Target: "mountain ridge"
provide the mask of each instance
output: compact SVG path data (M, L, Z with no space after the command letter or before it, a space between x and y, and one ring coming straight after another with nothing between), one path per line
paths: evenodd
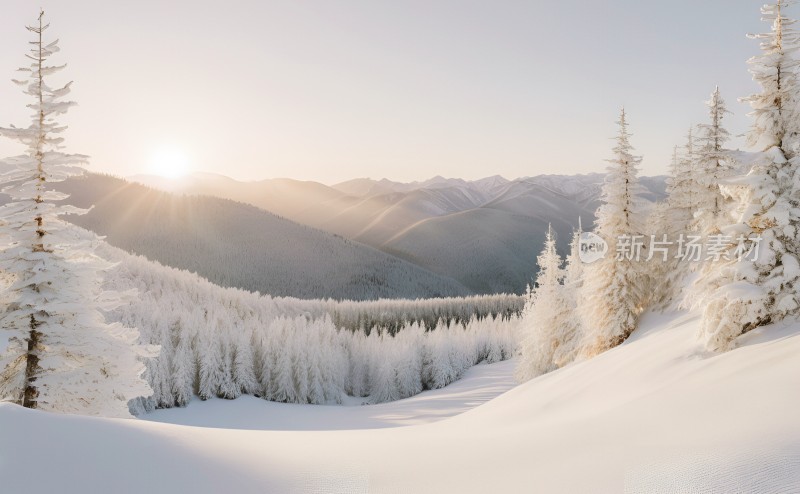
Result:
M535 260L548 225L552 224L557 236L559 250L563 253L574 229L582 222L585 228L591 228L600 197L605 174L594 173L581 175L542 175L509 180L497 175L471 181L436 176L424 181L406 183L360 178L328 186L317 182L276 179L250 183L221 180L217 191L203 178L201 187L191 178L180 183L185 193L200 192L232 198L278 214L298 223L320 229L373 247L435 273L454 279L475 293L513 292L521 294L536 272ZM665 197L665 177L642 177L647 200L654 201Z

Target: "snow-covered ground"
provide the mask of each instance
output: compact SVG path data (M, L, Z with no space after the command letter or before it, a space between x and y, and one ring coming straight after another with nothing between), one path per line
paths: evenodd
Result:
M624 344L589 361L577 363L517 387L473 409L457 413L484 399L472 393L481 385L482 375L506 372L508 364L475 367L466 380L436 393L428 393L400 402L372 407L324 407L271 405L253 401L194 403L185 410L157 412L151 419L227 428L191 427L141 420L101 419L36 412L5 404L0 406L0 484L2 492L150 492L260 492L435 493L504 492L800 492L800 324L766 327L746 335L737 349L723 354L707 354L696 340L697 317L682 314L648 315L637 332ZM247 430L263 425L267 428L352 430ZM504 377L496 376L488 381L501 388ZM460 385L464 395L461 405L450 403L458 400ZM277 425L264 424L273 413Z
M313 406L270 402L250 396L242 396L234 400L224 400L218 399L203 401L196 399L186 408L163 409L141 416L143 420L201 427L260 430L331 430L370 429L425 424L457 415L484 403L507 391L516 385L513 375L515 361L511 360L492 364L482 364L469 369L460 380L441 389L427 391L410 398L388 403L360 406L365 399L349 398L348 406Z

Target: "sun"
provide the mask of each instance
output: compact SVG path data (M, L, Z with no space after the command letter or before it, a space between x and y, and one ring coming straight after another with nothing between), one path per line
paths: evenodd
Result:
M155 152L152 157L151 162L152 172L165 178L176 179L181 177L188 173L189 169L189 161L187 156L181 149L174 147L162 147Z

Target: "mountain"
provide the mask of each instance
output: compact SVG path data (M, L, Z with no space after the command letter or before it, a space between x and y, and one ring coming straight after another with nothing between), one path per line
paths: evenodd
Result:
M367 197L395 192L409 192L421 189L461 188L490 197L503 186L510 182L500 175L496 175L473 181L468 181L461 179L446 178L439 176L420 182L403 183L382 179L378 181L367 178L359 178L336 184L330 187L352 196L361 197Z
M604 176L600 174L578 176L543 176L520 179L504 184L495 198L480 206L449 214L437 215L419 222L400 232L379 246L383 250L416 263L438 273L446 273L477 293L522 293L533 278L537 270L535 260L541 248L548 225L554 227L560 252L565 255L574 230L581 218L585 229L591 228L599 201ZM642 182L648 192L643 197L652 201L663 198L664 177L655 177Z
M489 208L478 208L441 217L430 218L397 235L383 245L384 250L439 273L449 273L464 285L477 293L522 292L535 273L535 261L543 242L548 222L526 216L511 214ZM571 225L560 220L556 230L566 233L571 231Z
M446 277L456 280L475 293L522 292L536 272L535 262L548 224L552 224L557 234L559 249L563 254L580 217L585 228L590 228L599 202L604 175L598 173L585 175L542 175L509 181L499 175L473 181L437 176L425 181L408 183L362 178L328 186L319 183L279 179L256 182L239 182L217 175L195 174L179 182L180 191L226 197L252 204L300 223L369 245ZM642 177L648 201L661 200L665 195L665 177ZM164 179L140 177L141 181L163 188Z
M378 181L367 178L359 178L336 184L331 187L350 196L359 197L367 197L377 195L388 194L394 192L401 192L406 190L405 184L394 182L384 179Z
M347 194L317 182L286 179L272 179L253 182L243 182L221 175L209 173L193 173L177 180L151 175L141 175L133 176L128 180L159 190L176 193L213 196L250 204L278 215L293 219L305 210L332 201L347 198Z
M57 184L57 188L71 195L70 202L79 207L95 206L88 215L69 217L72 222L106 236L110 244L171 266L195 272L217 284L281 296L346 299L407 298L466 295L471 292L453 279L436 274L374 248L291 221L250 205L220 198L171 194L112 177L93 174Z
M514 292L520 294L531 281L536 271L535 260L541 248L548 225L552 225L556 233L560 250L565 253L573 231L577 226L579 218L585 218L584 227L591 227L594 202L585 205L575 197L570 197L531 181L520 180L508 184L499 196L482 206L455 213L433 217L420 222L400 232L383 244L380 248L439 273L449 273L463 284L478 293Z

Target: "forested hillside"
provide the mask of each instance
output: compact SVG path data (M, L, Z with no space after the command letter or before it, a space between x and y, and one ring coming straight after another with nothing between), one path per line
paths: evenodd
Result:
M343 302L278 298L217 286L189 272L166 267L101 243L102 255L119 263L108 274L103 289L127 292L134 289L138 295L129 303L111 312L109 320L138 328L143 342L160 346L157 357L148 361L145 375L155 394L131 403L134 413L159 407L185 406L193 396L235 398L245 393L274 401L296 403L341 403L346 396L357 397L371 403L390 401L414 395L425 389L440 388L458 379L470 367L481 362L495 362L512 357L516 344L516 327L522 299L513 295L412 301Z

